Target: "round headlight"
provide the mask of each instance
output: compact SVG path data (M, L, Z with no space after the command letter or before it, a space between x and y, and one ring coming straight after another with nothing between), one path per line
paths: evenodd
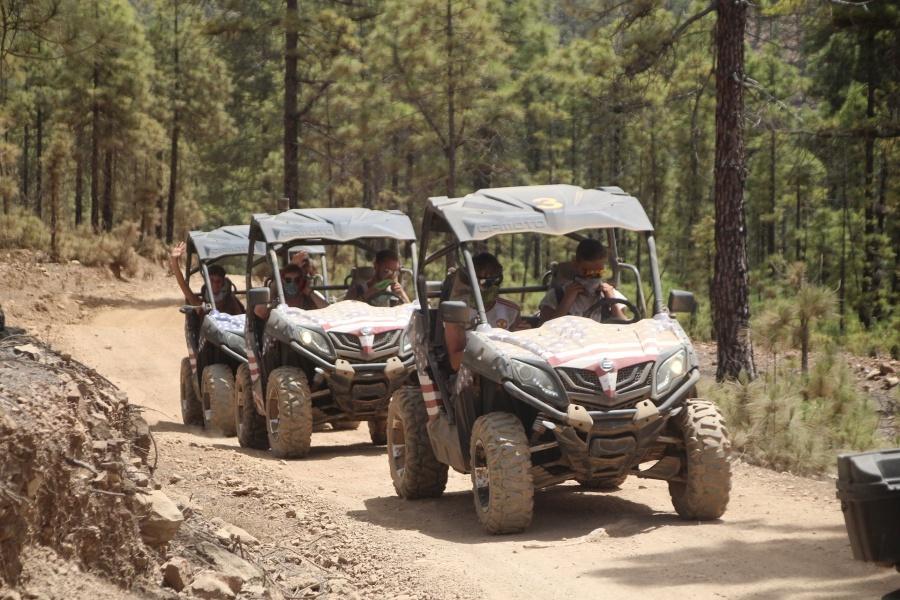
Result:
M305 330L301 333L300 338L301 342L305 345L310 345L313 339L311 331Z
M685 363L683 354L678 355L671 361L669 369L671 374L676 377L682 375L684 372Z

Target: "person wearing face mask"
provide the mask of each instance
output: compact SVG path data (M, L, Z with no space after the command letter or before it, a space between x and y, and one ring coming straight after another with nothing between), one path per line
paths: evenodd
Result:
M215 304L215 308L220 312L235 315L244 314L245 309L241 302L235 297L233 284L226 276L226 271L222 266L213 264L207 267L211 289ZM188 285L180 268L179 261L186 251L186 244L182 242L170 250L170 267L174 274L187 304L194 306L201 307L204 301L202 297L205 295L205 286L201 291L200 295L195 294Z
M499 296L499 292L503 279L503 267L495 256L487 252L482 252L472 258L488 322L491 327L512 330L527 328L527 326L520 318L521 309L517 304ZM458 325L444 323L445 340L452 369L458 371L465 345L465 328ZM472 324L469 328L474 327L477 317L474 305L473 288L465 268L457 269L449 299L465 301L469 304Z
M293 256L290 263L281 270L282 286L285 297L285 302L288 306L305 310L312 310L327 307L327 301L318 293L313 290L312 281L316 272L306 252L299 252ZM262 319L267 319L271 307L263 305L259 305L254 308L255 314ZM274 287L272 291L274 298Z
M623 295L610 284L603 280L607 255L605 248L599 240L587 238L578 243L574 263L576 275L572 281L550 288L540 303L540 316L542 323L564 315L582 316L602 298L611 298L626 299ZM611 316L617 319L627 319L620 304L615 304L610 307Z
M409 303L410 299L399 281L400 273L400 264L399 255L391 249L383 249L376 253L373 265L374 273L373 277L367 281L365 285L358 284L350 288L345 296L346 300L357 300L380 306L389 306L391 298L389 294L393 294L404 304Z

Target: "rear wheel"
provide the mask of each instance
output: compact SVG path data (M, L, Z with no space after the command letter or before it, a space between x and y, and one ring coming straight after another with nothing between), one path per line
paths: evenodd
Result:
M180 377L180 397L182 417L184 425L203 425L203 407L195 391L193 383L193 375L189 357L184 357L181 362Z
M394 393L389 405L386 424L387 452L391 477L396 492L401 498L414 499L440 496L446 487L448 472L448 466L439 462L434 454L426 427L428 419L423 398L420 390L412 386L403 386Z
M265 417L259 414L256 409L252 393L252 381L248 364L241 364L237 370L235 378L234 403L235 425L240 446L245 448L262 449L268 449L269 444L267 434Z
M203 370L201 384L204 423L206 428L222 433L226 437L235 435L235 422L233 401L234 389L234 376L230 367L223 364L214 364L208 366Z
M270 448L275 456L282 458L298 458L306 456L310 448L313 423L311 395L307 378L303 371L294 367L281 367L276 369L269 375L266 393L266 424Z
M682 411L676 418L676 424L683 436L685 447L685 467L683 471L684 481L669 481L670 495L675 509L682 518L692 520L711 520L719 518L726 511L731 486L730 443L723 419L716 405L708 401L693 399L686 402Z
M387 442L387 418L377 418L368 420L368 427L371 441L375 446L385 445Z
M471 475L475 507L479 520L488 532L494 534L513 533L522 531L531 523L533 511L533 485L529 444L520 420L512 413L494 412L481 416L475 421L470 442L470 454L472 465Z

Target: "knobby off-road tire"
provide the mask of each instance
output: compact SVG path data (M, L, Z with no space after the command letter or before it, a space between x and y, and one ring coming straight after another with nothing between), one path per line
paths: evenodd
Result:
M628 477L628 473L613 477L608 477L588 479L584 479L576 478L580 486L586 489L598 491L613 491L619 489Z
M368 426L371 442L377 446L385 445L387 442L387 418L379 418L377 419L372 419L368 420Z
M275 456L281 458L300 458L306 456L310 448L313 424L311 395L307 378L303 371L294 367L281 367L276 369L269 375L266 393L266 425L270 448Z
M242 364L238 367L235 378L234 403L235 426L240 447L265 450L269 448L265 417L257 412L252 393L252 381L248 364Z
M438 497L443 493L446 486L448 474L448 466L439 462L434 455L426 426L428 419L423 398L420 390L412 386L405 386L395 391L389 405L386 425L387 451L392 481L397 495L406 499Z
M204 424L202 404L196 394L192 379L193 375L189 357L184 357L181 362L180 379L180 400L183 424L188 425L198 425L202 426Z
M229 366L222 364L214 364L206 367L203 371L201 379L201 388L204 423L207 429L218 432L227 437L235 435L235 424L233 400L234 390L234 376Z
M471 472L474 502L479 521L488 532L494 534L514 533L522 531L530 525L533 513L533 485L529 444L520 420L512 413L495 412L480 416L474 424L470 442Z
M719 518L726 511L731 487L730 443L724 421L716 405L708 401L693 399L686 401L684 409L677 417L676 425L682 433L685 445L684 482L669 482L669 491L675 509L682 518L689 520L711 520Z

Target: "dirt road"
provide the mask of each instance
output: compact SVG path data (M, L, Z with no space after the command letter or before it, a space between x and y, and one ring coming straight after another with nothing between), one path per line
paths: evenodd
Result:
M570 484L536 494L535 524L524 534L496 538L482 533L472 510L468 477L452 473L447 493L442 499L413 502L398 500L392 489L383 448L372 448L366 430L314 433L312 451L308 459L288 462L271 459L268 453L240 450L235 439L212 438L180 424L178 393L178 362L185 351L177 297L161 294L142 301L99 307L94 319L62 326L57 337L60 348L99 370L128 393L133 402L143 406L161 444L163 469L191 469L191 452L202 455L204 468L227 472L236 465L273 485L282 480L314 493L357 536L368 536L389 562L394 548L402 558L414 555L416 569L430 575L408 583L410 596L505 598L629 598L666 597L717 598L879 598L900 586L900 574L852 561L833 483L812 481L736 463L732 503L722 522L703 524L682 522L673 513L664 482L628 480L620 491L610 494L584 492ZM282 525L243 505L241 520L253 534L264 539L283 534ZM196 494L214 501L217 488L211 484ZM217 509L223 512L236 510L225 502Z

